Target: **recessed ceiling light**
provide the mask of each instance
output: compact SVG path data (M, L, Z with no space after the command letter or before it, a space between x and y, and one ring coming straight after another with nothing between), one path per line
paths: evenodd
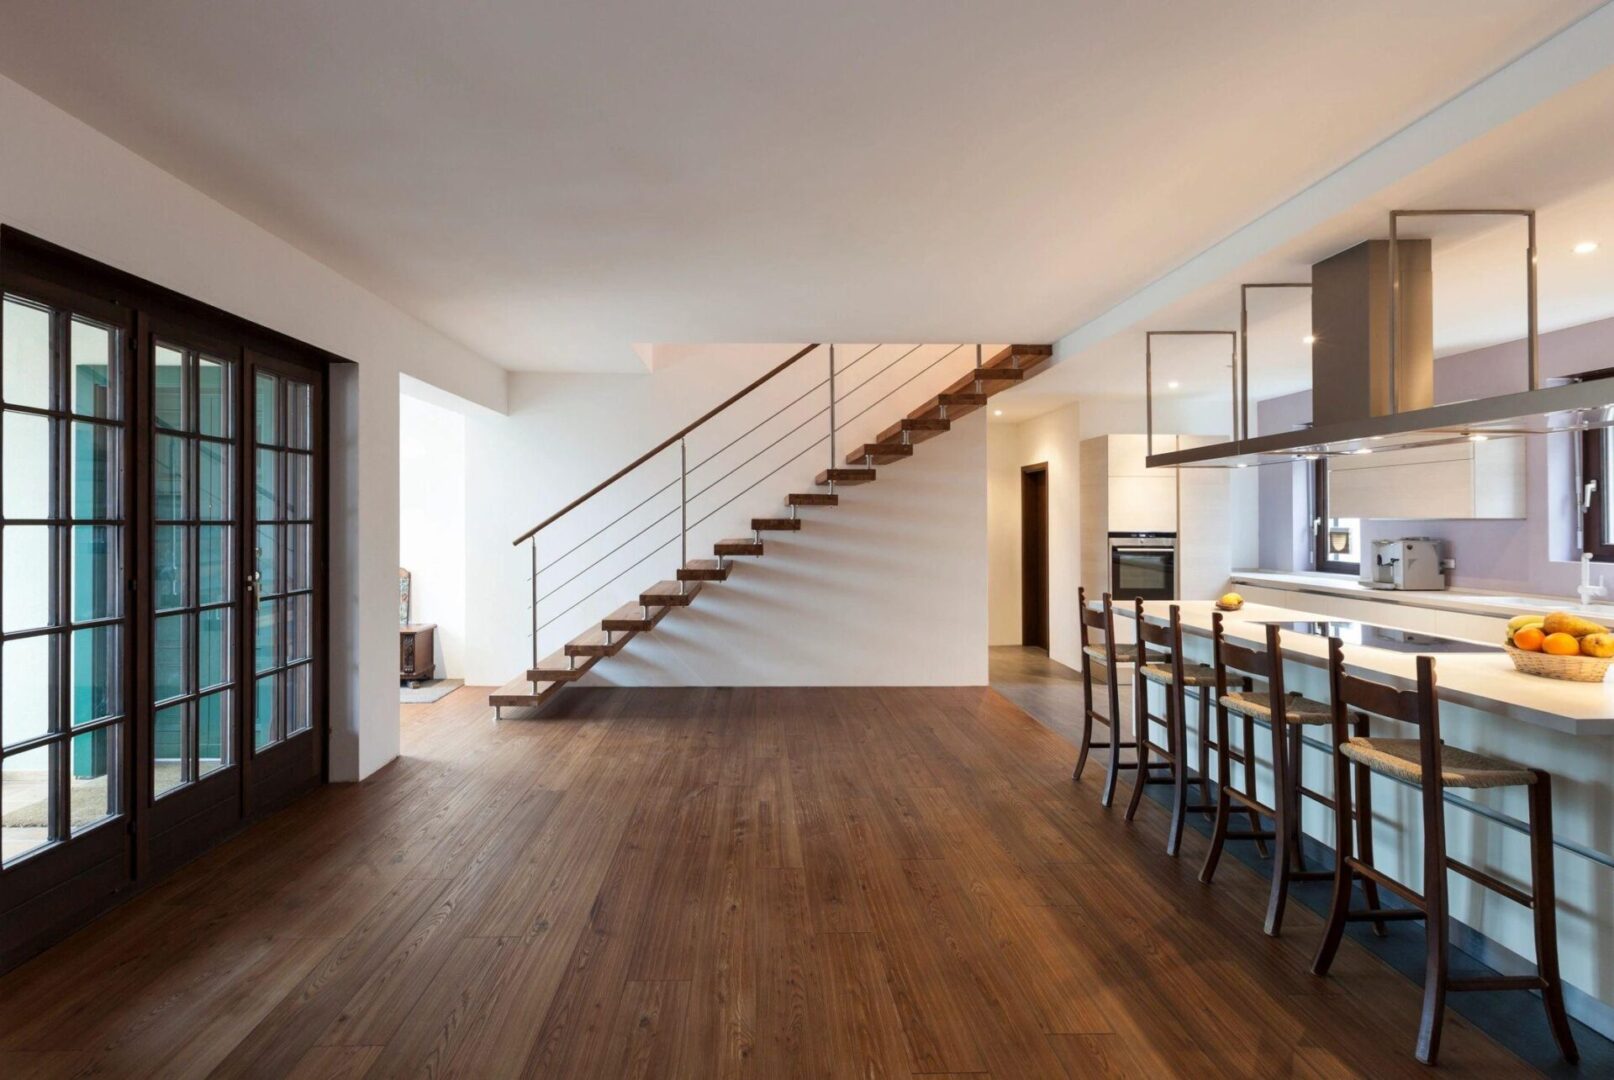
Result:
M1598 242L1588 240L1575 244L1572 250L1575 254L1584 255L1595 252L1598 248Z
M1311 461L1318 460L1321 455L1317 453L1306 453L1301 455L1300 455L1304 460Z
M1360 455L1364 455L1373 453L1373 449L1366 447L1362 447L1352 451L1353 454Z
M993 413L994 416L999 416L999 417L1003 415L1003 409L995 409Z
M1237 468L1241 469L1245 469L1249 467L1248 463L1241 462L1237 463Z
M1488 441L1488 435L1475 433L1468 436L1469 441L1477 443Z
M1167 385L1168 389L1176 389L1180 387L1180 382L1176 380L1170 380Z
M1314 344L1318 338L1313 334L1306 334L1303 339L1303 344L1310 346Z

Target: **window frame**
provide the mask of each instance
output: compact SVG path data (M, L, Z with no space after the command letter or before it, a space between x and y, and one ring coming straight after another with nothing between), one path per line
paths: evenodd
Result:
M1360 576L1360 551L1356 562L1347 562L1328 558L1327 542L1329 515L1328 498L1328 456L1322 455L1312 462L1312 514L1309 524L1312 534L1312 559L1314 570L1324 573L1356 576Z

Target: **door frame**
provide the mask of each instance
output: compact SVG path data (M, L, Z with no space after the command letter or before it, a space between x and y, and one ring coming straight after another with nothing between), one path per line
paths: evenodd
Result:
M1021 466L1021 588L1022 644L1050 651L1050 553L1048 521L1050 475L1048 461ZM1041 483L1041 514L1034 521L1026 495L1031 489ZM1036 619L1026 600L1035 594L1039 600L1040 619ZM1033 539L1040 539L1040 546L1034 546Z

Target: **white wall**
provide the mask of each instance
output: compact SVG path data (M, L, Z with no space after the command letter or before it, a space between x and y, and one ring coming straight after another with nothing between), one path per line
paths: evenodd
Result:
M988 489L987 496L988 540L989 645L1021 645L1023 632L1022 616L1021 467L1025 462L1021 453L1021 424L991 423L987 427Z
M404 372L493 409L503 409L506 373L9 80L0 82L0 221L356 361L332 375L331 766L333 779L361 779L398 753L396 686L396 569L398 562L398 378Z
M839 508L806 508L802 532L764 534L768 552L761 560L739 559L735 573L591 673L586 681L633 685L978 685L986 683L987 456L984 411L976 411L906 461L880 466L876 484L842 489ZM527 548L510 545L517 536L787 356L795 346L736 346L657 347L653 374L638 376L534 374L511 377L509 415L467 427L467 497L478 518L467 539L467 608L474 613L465 668L472 683L502 683L529 666ZM689 438L690 558L709 557L715 539L746 535L751 516L786 516L785 494L814 490L814 475L828 465L827 428L826 350L821 349ZM672 578L677 565L678 452L675 447L540 534L541 588L561 591L541 605L541 652L547 655L655 582ZM866 346L839 346L841 456L932 395L973 363L973 350L947 355L944 346L924 346L898 362L907 346L887 346L857 362ZM569 558L566 553L648 495L652 501ZM701 463L780 407L782 415L708 464ZM802 429L748 465L744 460L800 423ZM893 395L861 417L856 414L888 391ZM873 384L861 380L896 362ZM660 518L637 542L627 537Z
M412 395L407 384L400 396L400 566L411 572L411 621L435 624L434 656L438 678L463 677L466 633L465 580L466 535L465 448L466 417L460 413Z

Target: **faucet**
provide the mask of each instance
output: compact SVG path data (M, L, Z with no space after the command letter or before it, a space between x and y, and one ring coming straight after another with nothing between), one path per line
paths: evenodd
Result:
M1591 565L1593 556L1591 552L1583 552L1581 559L1581 582L1576 591L1583 606L1589 606L1593 598L1607 598L1608 592L1604 577L1600 575L1597 584L1591 584Z

